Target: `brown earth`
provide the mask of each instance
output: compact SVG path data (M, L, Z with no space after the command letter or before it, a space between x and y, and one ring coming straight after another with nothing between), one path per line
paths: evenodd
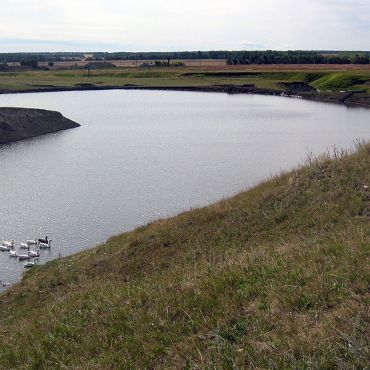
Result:
M298 82L283 82L277 83L277 86L281 87L287 90L288 93L292 93L292 94L296 93L307 92L317 91L315 88L304 82L300 82L296 81Z
M0 144L8 143L46 134L72 128L79 127L79 124L71 120L66 118L59 112L38 109L18 108L0 108Z

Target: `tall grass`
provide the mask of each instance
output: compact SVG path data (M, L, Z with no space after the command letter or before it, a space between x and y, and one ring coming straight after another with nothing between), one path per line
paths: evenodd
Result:
M40 266L26 273L23 280L0 297L0 364L2 368L65 369L155 369L164 368L239 369L250 368L293 369L358 369L368 367L369 298L370 196L367 186L370 182L370 145L360 144L354 154L336 150L332 155L309 159L309 163L292 172L285 173L247 191L208 207L190 211L173 218L157 221L128 233L116 236L96 248Z

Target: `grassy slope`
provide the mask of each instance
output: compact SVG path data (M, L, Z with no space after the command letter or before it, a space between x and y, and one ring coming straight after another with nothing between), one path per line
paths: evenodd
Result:
M79 369L126 368L295 368L347 369L367 367L369 356L366 334L368 327L368 262L370 242L370 193L363 187L370 184L370 146L362 145L354 155L338 155L333 159L323 158L295 171L281 175L250 190L211 206L191 211L167 220L160 220L132 232L113 237L104 245L70 257L53 261L26 273L22 282L5 293L0 300L0 366L5 369L18 367Z
M313 86L321 90L354 90L358 89L370 91L370 85L366 85L365 83L370 81L369 75L365 74L353 73L331 73L322 76L313 82Z
M149 86L201 86L227 84L256 84L256 87L281 90L276 84L280 82L299 81L306 82L321 90L330 90L334 91L360 89L370 91L370 83L364 84L370 80L370 73L368 69L361 70L325 71L317 71L313 72L308 70L298 71L254 71L249 75L238 75L238 71L230 68L226 70L231 72L231 76L217 75L217 69L200 70L189 67L185 68L159 68L148 70L140 68L121 68L102 70L94 70L92 78L87 77L86 70L60 70L19 72L15 76L7 73L0 73L0 89L21 90L44 87L73 87L77 84L89 83L101 86L122 86L126 84ZM246 66L239 72L250 73ZM233 77L232 73L237 73Z

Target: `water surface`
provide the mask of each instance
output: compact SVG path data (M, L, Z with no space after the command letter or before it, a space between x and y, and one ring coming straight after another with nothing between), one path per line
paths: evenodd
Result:
M47 235L53 239L52 250L42 252L41 262L82 250L104 241L110 236L133 228L156 218L169 216L190 208L205 205L256 184L283 169L288 169L305 160L307 152L320 153L336 146L350 148L357 138L370 139L370 114L368 110L287 98L252 95L233 95L209 93L156 91L117 91L104 91L40 93L8 95L0 95L0 106L15 106L58 110L66 116L80 123L83 127L6 145L0 146L0 240L15 239L17 244L28 239ZM19 279L24 264L11 259L7 253L0 252L0 280L13 283Z

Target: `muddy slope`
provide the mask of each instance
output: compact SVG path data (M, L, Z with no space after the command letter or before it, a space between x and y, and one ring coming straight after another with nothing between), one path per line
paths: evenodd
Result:
M2 144L25 139L41 135L67 129L78 127L80 126L78 123L66 118L59 112L38 109L16 108L0 108L0 144Z

